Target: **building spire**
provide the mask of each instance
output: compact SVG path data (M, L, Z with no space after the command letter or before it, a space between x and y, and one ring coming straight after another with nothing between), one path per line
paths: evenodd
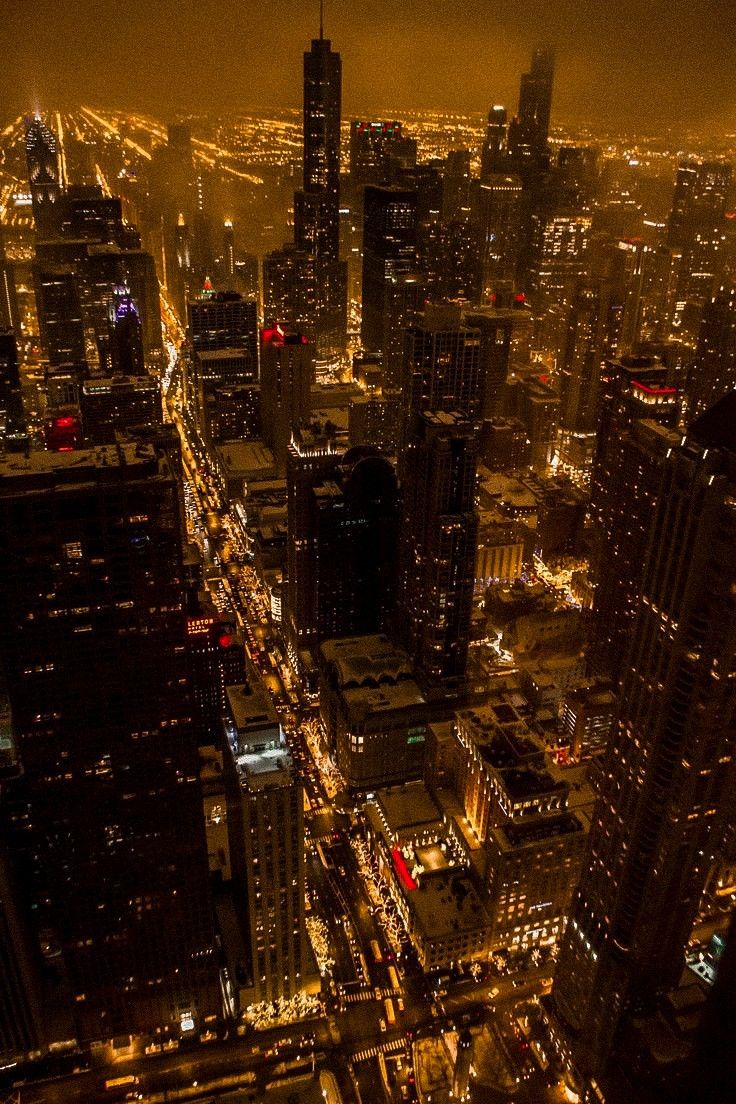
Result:
M324 40L323 28L324 4L324 0L320 0L320 35L319 33L320 40Z

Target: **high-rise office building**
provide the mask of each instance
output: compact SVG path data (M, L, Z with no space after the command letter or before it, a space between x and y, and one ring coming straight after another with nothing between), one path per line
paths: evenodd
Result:
M395 279L412 271L416 266L416 193L407 189L367 186L364 193L362 304L361 341L364 348L374 352L383 352L387 347L389 339L388 328L392 321L388 309L388 300L391 294L391 284Z
M487 183L490 176L500 171L500 167L506 154L507 126L507 112L505 107L501 105L493 105L489 112L486 133L481 155L481 170L480 177L481 183Z
M212 740L219 745L223 721L227 713L228 705L226 692L228 687L242 684L246 675L245 648L236 626L226 615L217 615L215 611L200 607L187 620L187 651L193 703L200 747Z
M351 449L341 457L322 442L314 440L307 427L294 433L289 452L287 473L289 550L288 581L290 633L296 650L314 651L322 640L384 631L392 614L396 588L395 571L398 518L398 493L393 465L373 447L365 446Z
M593 639L590 653L594 664L616 681L620 675L637 606L650 520L658 489L660 472L668 451L680 443L680 435L675 432L680 407L677 389L669 385L667 369L657 358L640 356L622 358L605 363L601 416L591 477L591 512L596 525L597 544L592 566L592 577L595 590Z
M387 629L396 596L396 569L398 522L398 491L394 466L370 444L350 449L328 479L314 487L312 493L316 562L313 574L316 586L317 640L372 634Z
M109 308L109 346L110 366L112 373L130 376L141 376L145 374L145 364L142 327L138 307L125 286L115 289Z
M253 378L258 379L258 338L257 305L255 301L245 299L237 292L216 292L187 303L187 314L189 338L195 352L202 352L229 349L240 349L247 355L253 367Z
M163 451L138 442L74 453L35 452L0 464L0 641L22 774L5 804L6 835L45 946L61 959L79 1042L160 1031L175 1038L206 1027L221 1011L207 877L207 860L192 713L187 677L181 521L177 478Z
M282 249L272 251L265 256L263 262L263 286L264 316L267 326L272 327L280 324L306 334L314 344L318 336L317 320L322 291L319 286L319 275L314 255L296 248L292 243L286 243Z
M313 197L304 204L302 217L306 220L314 219L315 226L311 231L296 226L298 203L295 208L295 242L305 237L313 242L315 255L319 261L336 261L339 257L339 200L341 100L342 72L340 54L332 50L330 41L324 38L321 26L320 38L312 40L311 49L304 53L303 92L303 186L305 197Z
M231 280L235 277L236 271L235 262L236 258L235 247L235 238L232 220L226 219L224 223L222 240L223 260L223 269L225 277Z
M78 285L73 271L66 268L36 263L34 267L34 277L41 344L51 365L71 363L82 364L87 358L84 323Z
M490 302L497 286L515 278L520 248L520 226L522 195L522 183L519 177L502 174L487 173L475 191L473 220L478 243L479 263L479 297L481 302Z
M521 76L518 114L510 124L508 141L510 156L524 160L543 159L548 155L548 143L554 75L555 55L551 48L539 45L533 52L530 71Z
M736 536L736 440L734 436L736 393L731 392L691 425L683 445L666 455L648 537L648 552L622 680L619 711L612 740L602 768L586 865L571 911L556 971L552 1001L568 1060L586 1086L603 1082L623 1022L629 1014L644 1010L679 979L690 934L714 852L733 813L733 766L736 747L733 682L736 665L736 561L732 553Z
M60 178L56 136L51 129L46 126L38 114L26 120L26 156L34 219L38 233L45 236L54 232L57 216L57 202L60 196Z
M480 333L480 369L481 415L483 419L491 418L500 413L502 405L505 385L509 374L512 345L512 336L517 312L511 309L496 309L494 306L463 310L463 319L466 325Z
M417 322L406 330L405 347L403 397L405 409L409 414L425 410L437 412L458 412L471 420L479 420L482 411L483 385L481 357L481 335L478 329L464 322L460 306L454 304L440 305L428 304Z
M694 417L703 412L726 393L736 387L736 289L722 287L703 310L696 352L686 385L689 417Z
M429 408L410 412L405 424L401 461L402 519L399 593L397 625L422 679L431 685L451 690L461 686L466 671L474 583L478 520L474 510L475 482L478 445L473 423L466 414L444 411L441 406L436 410Z
M397 160L406 164L416 163L417 140L404 136L401 122L352 120L350 126L350 180L354 188L369 185L387 185L390 179L391 162Z
M314 350L305 335L279 326L263 329L261 355L261 418L264 441L272 449L278 474L284 477L293 428L307 420L310 410L310 388L314 380Z
M668 229L667 244L682 253L683 258L677 287L678 315L683 311L686 302L691 301L701 304L713 295L724 272L727 258L726 243L726 212L732 181L732 167L729 162L687 160L678 166Z
M249 953L251 1003L289 998L305 988L313 970L306 927L306 887L303 808L304 795L272 701L265 685L250 671L246 683L226 688L228 708L225 723L227 746L225 771L228 800L228 822L236 914L241 924Z
M28 441L27 427L24 412L18 361L17 343L14 334L10 331L0 331L0 450L17 451L25 447Z
M159 426L163 419L161 393L158 381L150 375L123 376L118 375L111 377L96 376L83 382L79 393L79 404L85 439L91 444L114 444L117 434L135 426Z
M19 333L20 322L14 265L7 260L5 249L5 244L2 227L0 227L0 329L11 329Z
M610 288L605 281L585 281L577 285L572 299L560 367L560 460L564 467L581 470L589 465L594 447L601 399L601 375L605 357L610 351L608 347L608 329L611 294Z
M450 150L446 157L443 176L441 219L445 223L468 220L470 216L470 201L472 176L471 163L471 151L467 149Z

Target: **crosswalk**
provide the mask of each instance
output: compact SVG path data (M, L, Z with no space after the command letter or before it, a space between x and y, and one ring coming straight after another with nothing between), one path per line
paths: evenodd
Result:
M404 1037L398 1039L387 1041L359 1051L352 1055L352 1059L353 1063L361 1062L377 1056L381 1053L386 1054L391 1054L400 1052L405 1050L407 1043Z
M342 1004L358 1003L372 1000L376 1000L376 992L375 988L365 988L354 991L341 995L341 1000ZM401 990L393 988L380 988L380 995L381 999L401 995Z

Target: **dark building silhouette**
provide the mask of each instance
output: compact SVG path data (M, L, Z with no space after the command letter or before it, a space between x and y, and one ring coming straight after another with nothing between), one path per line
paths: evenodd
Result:
M109 345L110 367L113 374L121 374L129 376L137 376L145 374L145 363L142 326L137 305L128 292L128 288L122 287L114 292L109 311Z
M261 418L264 441L272 449L277 470L280 476L285 475L289 447L293 429L307 420L310 410L310 387L314 380L314 350L305 335L279 326L263 329L261 356Z
M340 456L328 441L305 427L293 434L287 467L289 554L288 559L288 611L291 640L296 653L306 650L313 654L319 642L328 638L379 632L386 628L394 601L398 514L398 496L394 466L373 447L360 446Z
M220 1000L207 879L207 860L187 664L179 486L167 459L151 445L132 443L82 452L32 454L0 464L0 641L22 774L6 808L6 833L45 944L60 956L80 1042L160 1030L177 1038L219 1016Z
M510 154L513 158L526 159L543 159L548 153L548 143L555 61L554 51L550 47L538 46L533 52L530 71L521 77L518 114L512 121L509 128L508 144Z
M651 516L657 496L662 466L669 450L680 444L681 435L675 432L679 411L678 390L668 384L668 369L655 357L633 356L607 362L603 374L601 416L591 477L591 512L596 524L597 541L591 574L595 590L593 639L590 653L595 665L617 681L623 667L627 646L638 605L642 571L644 567Z
M481 170L480 177L481 183L487 183L490 176L499 171L507 152L506 146L507 138L507 112L505 107L501 105L493 105L489 111L485 138L481 154Z
M712 300L704 306L694 361L690 371L686 387L689 417L696 417L725 394L736 386L736 288L721 288Z
M0 331L0 450L18 451L26 446L28 439L22 396L18 360L17 344L14 334L10 331Z
M478 522L474 509L475 481L478 444L473 424L464 414L441 410L423 409L409 414L405 424L401 468L402 514L400 579L397 626L422 678L432 685L453 689L461 685L466 669L470 632Z
M416 267L416 193L407 189L367 186L364 193L362 304L361 341L364 349L381 353L387 348L390 338L388 331L394 320L388 307L392 291L391 285L397 278L410 272Z
M39 115L26 119L26 135L25 142L28 177L30 186L34 219L38 233L43 236L53 232L57 218L57 204L60 194L60 179L56 135L43 122Z
M49 1040L46 1018L44 1014L39 946L34 942L29 923L4 844L0 854L0 1056L5 1062L12 1063L39 1056L45 1051Z
M410 164L415 163L417 149L416 140L405 136L400 122L352 120L350 126L350 180L354 187L369 185L387 185L390 180L392 161L398 161Z
M731 392L690 426L686 441L666 456L652 518L639 601L623 675L617 721L600 777L586 866L571 911L557 967L552 998L568 1061L583 1084L599 1081L614 1053L620 1028L627 1017L657 1005L657 996L676 985L683 967L685 949L716 848L733 813L733 764L736 736L732 683L736 662L736 560L733 555L736 527L733 503L736 490L736 393Z

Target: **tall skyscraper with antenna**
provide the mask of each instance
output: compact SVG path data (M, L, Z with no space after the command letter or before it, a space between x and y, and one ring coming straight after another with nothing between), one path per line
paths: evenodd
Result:
M339 261L340 230L339 223L340 195L340 135L342 68L340 54L332 50L331 42L324 37L323 5L320 4L320 37L311 41L311 50L304 52L303 85L303 187L294 197L294 230L297 249L313 256L318 274L319 300L317 306L316 341L318 352L333 353L343 346L345 338L347 267Z

